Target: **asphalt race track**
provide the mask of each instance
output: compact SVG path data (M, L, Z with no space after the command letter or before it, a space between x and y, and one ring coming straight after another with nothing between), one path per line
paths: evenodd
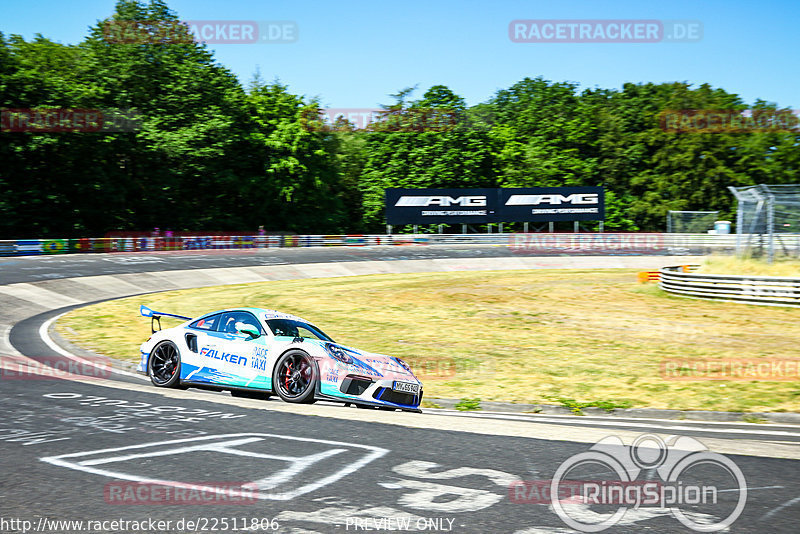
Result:
M351 247L282 248L205 251L186 251L98 254L76 254L63 256L0 257L0 285L13 283L107 274L135 273L149 271L160 271L295 264L367 261L393 261L452 258L482 258L515 257L509 248L501 245L449 245L445 246L387 246Z
M361 410L323 403L307 406L233 398L225 393L155 389L145 380L119 372L67 380L42 374L20 374L11 364L29 359L50 363L67 357L63 348L54 347L46 328L48 321L84 301L111 298L111 289L79 299L80 277L129 276L126 295L142 291L133 285L136 274L201 269L250 269L336 262L407 262L447 259L485 260L510 257L505 247L384 247L271 250L267 253L129 254L0 259L0 280L7 307L41 295L54 299L41 309L31 306L23 314L7 308L0 315L15 318L6 332L0 395L4 416L0 426L0 532L391 532L546 533L575 532L556 512L546 490L560 467L607 435L619 436L627 446L643 434L686 436L709 448L704 462L681 471L681 487L713 488L716 502L694 502L687 490L678 514L652 504L629 509L606 532L693 532L679 520L695 526L717 523L736 511L742 492L734 473L740 470L747 487L743 510L726 532L796 532L800 513L800 426L567 417L532 414L468 414L429 409L423 414ZM655 438L640 439L641 448L610 447L612 458L635 463L636 481L663 481ZM600 520L620 505L590 505L568 496L557 501L562 512L579 521ZM621 480L608 464L575 464L572 480L597 481ZM684 458L688 448L674 447L669 450ZM57 521L84 522L66 526Z

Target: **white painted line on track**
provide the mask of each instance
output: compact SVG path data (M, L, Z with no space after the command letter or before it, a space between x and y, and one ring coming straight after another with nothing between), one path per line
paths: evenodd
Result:
M754 428L733 428L723 425L747 425L748 423L715 422L697 421L681 421L678 425L675 420L647 419L603 420L599 418L581 417L566 415L541 416L536 414L523 415L507 412L483 413L468 413L448 410L426 409L426 412L455 417L521 421L533 423L543 423L560 424L569 423L585 426L635 428L643 427L667 432L696 431L709 433L751 435L765 435L779 437L800 437L800 429L796 432L770 430L762 425L751 423ZM39 332L41 339L53 350L59 354L74 361L97 368L109 369L97 365L90 361L70 353L56 344L49 335L49 326L63 316L66 312L50 319L41 325ZM124 376L133 377L145 381L149 381L145 376L117 369L111 367L109 371ZM708 426L717 426L723 428L712 428Z
M493 413L478 414L474 413L450 412L443 413L438 412L442 415L457 417L520 421L558 424L569 423L575 423L580 426L621 427L645 427L669 432L686 431L696 431L712 433L753 435L767 435L785 437L800 437L800 429L796 432L768 430L732 428L704 428L705 422L697 422L697 426L686 426L682 420L681 424L676 426L644 422L624 421L608 421L579 419L574 416L550 416L540 417L533 414L529 416L497 414ZM758 426L763 428L763 424Z
M788 423L771 423L767 425L742 421L717 421L687 420L654 418L614 416L578 416L574 415L544 414L532 412L485 411L481 412L473 411L460 411L443 408L425 408L425 413L446 415L453 414L457 415L479 417L483 415L504 416L515 418L547 418L578 422L595 421L636 421L662 423L698 425L738 425L742 426L747 425L753 427L758 426L770 428L776 426L796 427L800 432L800 425Z
M778 513L784 509L792 506L800 501L800 496L790 500L771 510L767 513L763 515L761 519L767 519Z
M53 341L49 334L49 329L52 324L68 312L66 312L53 317L42 324L39 330L39 335L42 340L50 349L63 356L71 360L75 361L84 365L88 365L104 371L109 371L118 375L125 376L147 381L147 377L135 373L131 373L123 370L116 369L109 364L108 367L98 365L91 361L73 354L63 349Z
M523 415L506 412L488 413L467 413L448 410L427 409L426 412L455 417L521 421L533 423L545 423L558 424L571 423L583 426L638 428L644 427L665 432L698 431L708 433L750 435L765 435L779 437L800 437L800 429L796 432L769 430L762 425L753 424L753 429L724 427L731 424L742 426L749 423L710 422L700 421L693 422L682 421L678 424L672 420L649 419L635 420L602 420L598 418L588 418L565 415L561 416L540 416L536 414ZM53 350L59 354L74 361L97 368L109 369L97 365L90 361L70 353L56 344L49 335L49 326L65 314L61 314L50 319L41 325L39 332L41 339ZM147 377L110 367L111 372L124 376L133 377L147 382ZM709 424L722 427L723 428L709 428Z
M0 325L2 336L0 336L0 355L18 356L22 356L22 354L14 348L10 341L10 334L12 327L11 325Z
M142 483L152 483L165 486L192 488L198 488L198 485L181 481L156 479L133 473L101 469L93 466L141 457L174 456L178 454L211 451L244 457L275 460L281 457L234 448L238 445L271 439L295 442L328 445L337 448L306 456L280 458L290 463L288 467L279 472L252 482L259 490L252 497L268 500L288 501L335 482L357 471L366 465L391 451L384 448L368 445L302 437L260 433L238 433L214 435L158 442L152 442L128 446L80 452L40 458L41 461L62 467L112 478ZM357 449L365 451L359 458L345 462L333 472L305 483L301 486L281 493L271 492L275 487L320 462L343 452L348 449ZM140 454L105 457L97 455L141 450ZM220 494L229 489L201 486L200 490ZM83 456L92 458L80 461Z
M747 487L746 490L748 492L757 490L776 489L783 489L786 487L777 485L775 486L751 487ZM732 492L738 492L742 491L742 488L733 488L727 489L717 490L717 493Z

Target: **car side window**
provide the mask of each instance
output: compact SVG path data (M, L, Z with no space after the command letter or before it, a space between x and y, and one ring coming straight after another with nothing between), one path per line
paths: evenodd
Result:
M317 333L309 329L302 326L298 325L297 330L300 337L311 339L317 339L322 340Z
M299 333L297 327L292 321L284 319L270 319L266 321L275 336L298 337Z
M230 334L238 333L235 324L240 322L252 327L259 332L263 334L263 330L254 315L248 312L238 311L230 312L224 314L220 324L219 331Z
M208 331L213 331L217 330L222 314L213 315L199 319L190 324L189 327Z
M276 336L299 337L310 339L315 339L325 341L334 341L312 325L303 323L295 320L274 318L266 320L266 324Z

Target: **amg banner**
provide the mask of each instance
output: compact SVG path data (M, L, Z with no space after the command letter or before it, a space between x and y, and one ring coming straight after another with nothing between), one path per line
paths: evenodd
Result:
M413 189L391 188L385 190L387 224L393 225L410 224L434 224L451 223L482 224L498 221L496 215L498 198L497 189Z
M502 188L498 190L500 195L500 220L511 222L526 222L605 220L604 187L577 186L573 187Z
M604 220L604 187L582 187L501 188L461 189L416 189L390 188L385 191L387 225L413 224L473 223L478 224L501 222L521 222Z

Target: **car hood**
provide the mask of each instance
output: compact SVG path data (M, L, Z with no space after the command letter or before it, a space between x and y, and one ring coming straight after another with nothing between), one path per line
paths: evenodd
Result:
M325 352L328 359L337 363L339 367L344 369L347 374L352 374L376 378L419 382L413 374L407 370L393 357L381 354L367 352L349 347L336 343L331 343L344 351L352 358L353 362L349 364L346 364L336 360ZM324 343L320 342L321 349L324 351Z

